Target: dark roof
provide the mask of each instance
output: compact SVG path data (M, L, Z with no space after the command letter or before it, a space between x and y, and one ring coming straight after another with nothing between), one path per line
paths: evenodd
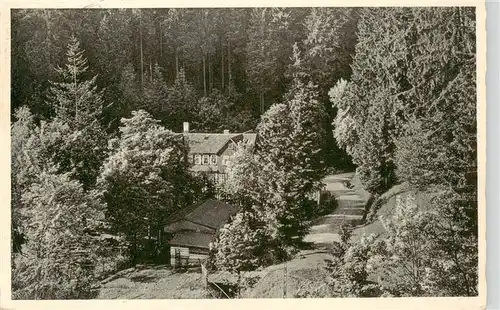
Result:
M239 141L243 139L247 139L250 143L254 143L256 139L256 134L248 133L232 133L228 134L210 133L184 133L188 143L189 147L189 154L217 154L232 140L237 143Z
M190 153L196 153L215 154L219 152L232 138L237 138L239 134L224 134L202 133L186 133L185 135L187 138L188 144L190 149Z
M215 234L213 234L191 231L184 232L177 232L169 242L170 245L175 245L189 247L195 247L208 249L211 241L215 238Z
M238 212L239 208L221 201L213 199L209 199L200 204L195 204L172 216L165 227L165 230L173 234L172 238L168 244L175 245L192 246L202 248L208 248L210 243L215 237L216 230L222 226L230 217ZM212 230L210 233L206 228Z
M170 218L168 222L170 224L183 220L185 220L205 226L211 227L217 229L229 219L229 217L235 214L239 211L239 208L219 200L209 199L202 203L192 205L182 210Z

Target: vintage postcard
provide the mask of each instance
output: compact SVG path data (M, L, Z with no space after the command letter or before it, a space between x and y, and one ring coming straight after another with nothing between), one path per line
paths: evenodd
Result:
M484 1L440 1L272 2L239 3L104 1L83 2L13 1L2 4L2 80L1 121L2 247L1 308L69 309L158 307L232 309L325 307L380 309L481 309L486 307L485 248L485 110L486 34Z

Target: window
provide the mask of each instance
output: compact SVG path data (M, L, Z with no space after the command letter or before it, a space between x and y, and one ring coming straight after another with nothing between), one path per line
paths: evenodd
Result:
M223 158L222 164L225 166L227 166L229 162L229 157L228 155L224 155Z
M211 165L217 165L217 155L211 155L210 157L210 161Z
M195 154L194 157L194 162L196 165L200 165L201 163L201 155L199 154Z
M209 165L209 155L203 155L203 165Z

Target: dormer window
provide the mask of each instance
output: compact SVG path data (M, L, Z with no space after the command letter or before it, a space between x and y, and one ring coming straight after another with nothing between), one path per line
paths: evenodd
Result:
M194 157L194 164L199 165L201 165L201 155L199 154L195 154Z
M205 154L204 156L203 154L203 165L209 165L209 155Z
M228 155L224 155L223 158L222 163L225 167L226 166L230 163L230 157Z
M211 165L217 165L217 155L211 155L210 157L210 161Z

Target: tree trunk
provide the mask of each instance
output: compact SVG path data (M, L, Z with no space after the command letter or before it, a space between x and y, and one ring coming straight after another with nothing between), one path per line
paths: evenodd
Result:
M206 57L204 53L203 58L203 81L204 93L204 97L208 96L207 95L207 91L206 76L206 62L205 57Z
M177 78L179 71L179 62L178 53L178 49L176 46L175 51L175 78Z
M140 50L141 74L141 92L143 88L144 69L143 66L143 46L142 27L142 12L140 9L139 13L140 13L139 17L140 17L139 23L140 21Z
M227 55L228 63L228 80L229 88L232 87L232 80L231 63L231 39L229 34L228 37L228 51ZM228 90L231 91L231 89Z
M150 68L150 82L154 81L153 80L153 76L152 63L151 59L150 58L149 70Z
M224 53L223 38L221 38L221 90L224 91L225 82L224 77Z
M265 92L261 91L260 96L260 111L262 115L264 112L264 93Z
M159 24L160 43L160 63L162 60L162 52L163 42L162 38L163 40L163 35L161 27L161 21Z
M238 298L241 298L241 273L242 272L238 271L237 276L237 290Z
M210 53L208 56L208 60L209 64L208 66L209 72L209 94L212 91L213 87L213 64Z
M78 120L78 99L76 91L75 93L75 122L79 121ZM77 85L77 81L76 72L73 73L73 79L74 87L76 90ZM70 117L70 112L69 115Z

